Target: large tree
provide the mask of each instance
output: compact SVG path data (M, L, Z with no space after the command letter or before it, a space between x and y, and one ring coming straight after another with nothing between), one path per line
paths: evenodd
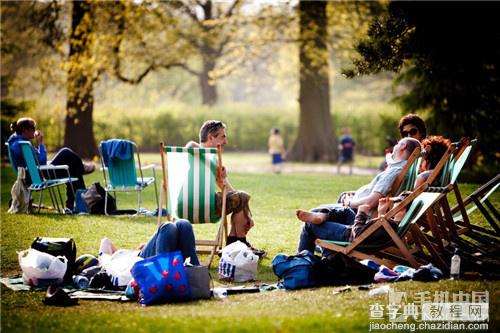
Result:
M298 134L289 155L290 160L313 162L311 161L334 161L336 152L336 141L332 129L332 121L330 113L329 73L327 41L327 27L326 2L299 1L300 38L299 45L300 71L299 78L300 82L299 95L300 112Z
M497 17L500 10L500 4L493 2L396 2L390 3L385 14L378 17L372 22L368 37L356 46L361 57L355 60L355 68L344 71L348 76L353 77L360 74L371 74L386 70L400 73L395 83L407 86L407 92L396 99L402 106L405 112L430 111L432 115L428 120L430 132L444 135L456 139L462 136L480 137L479 147L488 161L498 161L500 133L497 128L500 118L500 28Z
M94 98L93 94L94 90L94 83L97 78L92 60L93 54L94 33L92 29L95 24L95 17L90 3L86 1L73 1L71 20L71 31L69 41L69 48L67 80L67 109L65 126L64 145L78 152L81 156L89 158L97 155L98 153L93 131L93 122L92 118L93 114Z

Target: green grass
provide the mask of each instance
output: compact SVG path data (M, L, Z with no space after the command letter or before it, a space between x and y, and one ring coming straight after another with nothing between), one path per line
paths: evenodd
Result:
M304 290L293 292L277 291L263 293L231 296L225 299L144 307L135 302L125 303L80 300L80 306L68 308L45 307L41 302L44 296L43 292L14 292L1 286L1 327L3 332L102 332L237 332L366 332L369 326L369 304L387 304L387 300L382 296L369 297L367 293L353 288L352 292L332 296L333 287ZM301 225L294 217L295 208L310 208L322 203L333 202L341 191L356 188L370 180L369 176L343 176L320 174L284 174L278 176L265 172L255 174L229 173L234 187L243 189L252 194L251 206L256 225L247 237L254 246L267 249L269 255L260 262L257 279L261 282L274 283L276 279L271 268L271 260L279 252L295 253ZM78 255L86 253L96 254L101 237L110 237L119 248L132 248L147 241L156 228L156 218L148 217L64 216L51 213L36 215L11 215L6 213L10 187L14 179L11 168L2 167L1 206L1 263L2 275L20 273L16 252L28 248L35 236L73 237L77 245ZM498 331L500 294L498 281L454 281L444 280L436 283L404 282L391 285L397 290L410 293L444 291L451 293L481 291L487 290L490 294L490 329ZM136 200L134 195L121 195L118 199L119 206L124 208L134 207ZM210 236L215 232L215 226L195 226L197 237ZM146 190L144 207L154 209L154 198L151 190ZM235 165L238 159L225 153L225 161L229 168L238 169ZM102 176L98 171L86 178L87 186L94 181L102 181ZM473 191L478 185L461 184L462 193L466 195ZM485 223L476 212L473 216L473 222ZM154 156L146 155L142 161L157 162ZM220 285L216 278L217 274L214 267L211 272L215 285ZM499 195L495 194L493 201L496 206L500 203ZM248 165L256 161L252 158L245 160ZM264 164L263 153L261 159Z

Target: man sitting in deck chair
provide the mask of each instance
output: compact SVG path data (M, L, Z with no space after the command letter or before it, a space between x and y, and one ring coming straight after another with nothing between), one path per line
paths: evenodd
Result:
M332 222L337 230L328 240L346 242L352 242L371 226L377 219L368 220L368 216L370 209L370 205L361 205L358 210L354 218L354 225L349 225L343 224L349 217L345 210L333 210L327 213L321 212L317 212L301 211L299 219L310 221L306 223L319 224L328 221L340 221L338 222ZM384 197L379 199L378 204L378 217L388 212L391 207L393 202L397 204L402 201L410 192L405 192L395 198ZM383 243L391 239L384 228L379 228L369 236L363 245L378 244ZM396 230L407 211L408 207L404 207L389 220L392 228Z
M415 148L420 147L420 142L412 138L402 138L393 149L392 160L389 164L387 169L376 176L370 184L363 186L357 190L353 196L346 196L343 200L343 207L336 204L322 206L311 211L325 214L320 219L316 218L308 212L300 209L296 210L296 215L299 220L306 222L302 229L298 250L298 252L305 250L314 251L315 247L315 240L319 238L321 239L334 240L345 239L347 230L355 221L356 214L354 210L363 205L363 209L369 211L377 206L381 198L387 195L391 188L394 181L405 165L407 160Z
M227 191L227 206L226 213L231 215L231 229L226 241L226 245L237 241L241 241L249 246L255 254L261 257L265 255L266 251L253 248L250 243L245 239L248 232L254 225L249 206L250 195L245 192L236 190L232 187L228 179L225 167L223 167L221 173L217 175L217 184L219 188L226 187ZM227 136L225 130L226 125L223 122L214 120L208 120L201 126L199 134L199 143L191 141L186 144L186 147L216 148L220 145L222 150L228 142ZM218 192L216 198L217 215L220 216L222 208L222 193Z

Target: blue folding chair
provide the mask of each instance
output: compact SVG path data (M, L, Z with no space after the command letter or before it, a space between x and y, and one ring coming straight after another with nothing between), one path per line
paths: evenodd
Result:
M112 192L116 199L116 192L137 192L138 196L138 207L135 216L140 212L141 204L141 192L153 182L157 207L157 212L159 204L157 187L156 182L155 165L151 164L143 167L141 163L138 146L132 141L119 139L113 139L102 141L99 146L99 150L103 173L106 193ZM153 170L153 177L144 177L143 170ZM107 206L108 195L106 195L105 202L105 214L108 215ZM137 159L137 167L135 160L134 153ZM139 170L139 176L136 174Z
M47 190L53 206L58 212L65 213L64 202L60 190L60 186L69 184L69 190L74 193L72 182L79 180L69 175L69 167L66 165L41 165L37 159L35 153L34 148L30 141L19 141L23 157L26 164L26 168L31 179L31 184L28 188L29 198L29 202L31 202L32 192L39 192L38 208L37 213L40 212L43 194L43 191ZM8 144L7 143L9 158L16 174L18 165L12 153ZM67 174L67 177L60 178L55 174L59 170L65 170ZM31 212L31 204L29 208Z

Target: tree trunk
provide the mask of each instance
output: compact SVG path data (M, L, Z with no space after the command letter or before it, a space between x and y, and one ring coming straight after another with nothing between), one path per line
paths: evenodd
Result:
M217 88L215 82L210 82L211 80L209 74L215 67L215 62L211 59L212 55L201 55L209 59L203 59L203 66L201 74L199 76L199 82L201 90L202 96L202 104L212 106L217 102Z
M299 98L300 112L298 134L296 139L288 156L290 160L310 162L319 161L335 161L337 146L332 130L332 121L330 113L330 104L328 68L328 52L326 44L327 32L326 2L316 2L300 1L299 5L300 27L300 85Z
M91 51L93 41L91 32L92 24L92 15L89 1L75 1L73 2L72 17L72 29L70 39L69 61L67 83L67 109L65 125L64 145L74 150L83 158L92 158L98 154L93 131L93 105L94 101L93 92L93 86L94 80L92 68L92 64L90 63Z

